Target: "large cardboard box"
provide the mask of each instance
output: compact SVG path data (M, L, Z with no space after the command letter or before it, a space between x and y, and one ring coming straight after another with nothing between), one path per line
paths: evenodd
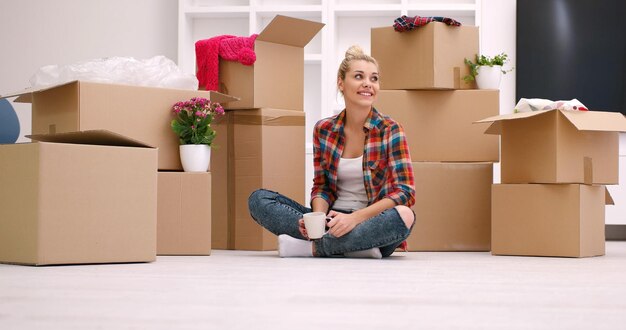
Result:
M483 133L487 126L486 124L479 125L472 123L489 115L496 116L499 112L499 92L495 90L459 90L455 91L380 91L375 105L377 109L400 123L405 131L413 161L486 162L499 162L499 140L497 136L490 136Z
M188 100L193 97L203 97L216 102L226 103L237 98L215 92L183 90L75 81L69 83L41 88L27 89L19 92L6 94L2 98L19 96L14 102L32 103L32 134L57 133L105 129L146 143L159 149L159 170L182 170L179 155L179 140L170 127L170 123L173 118L171 108L175 102Z
M219 70L220 92L241 97L240 101L232 102L227 105L227 109L272 108L303 111L304 93L304 48L322 28L325 24L316 22L279 15L277 15L257 37L255 43L256 62L251 66L247 66L235 61L220 61Z
M156 260L157 150L135 141L103 131L84 132L32 137L45 142L4 145L0 145L0 262L33 265L131 262L147 262Z
M626 118L619 113L592 111L574 111L549 110L503 115L484 119L478 122L492 124L485 133L501 136L501 183L575 183L598 184L618 184L619 146L619 132L626 131Z
M158 172L157 243L157 255L211 255L211 172Z
M492 255L515 255L569 257L582 257L605 255L605 204L614 204L605 187L576 184L495 184L492 188Z
M416 203L412 208L416 214L416 221L411 234L407 240L409 251L489 251L491 236L491 186L493 182L493 163L452 163L412 162L415 179Z
M373 57L377 59L380 66L381 80L381 89L465 89L474 88L474 83L469 84L463 81L463 77L469 74L469 68L464 62L465 58L474 61L479 51L479 34L478 27L472 26L451 26L438 22L431 22L425 26L404 32L396 32L393 27L371 28L371 52Z
M260 226L251 218L248 208L248 198L253 191L263 188L279 192L303 204L305 193L305 112L270 109L251 109L244 110L229 111L215 123L217 135L212 153L211 170L213 175L212 188L212 248L217 249L258 250L275 250L277 246L277 237Z

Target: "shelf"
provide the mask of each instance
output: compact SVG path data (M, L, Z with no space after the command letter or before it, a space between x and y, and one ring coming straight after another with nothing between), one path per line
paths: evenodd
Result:
M250 6L217 6L213 7L207 6L188 6L190 7L185 7L184 12L187 17L194 18L235 18L248 17L250 13Z
M334 11L337 17L347 17L374 16L386 16L395 15L399 16L402 10L402 6L398 4L391 4L389 5L360 5L356 7L353 5L339 5L335 6Z
M475 16L476 5L464 3L454 4L435 4L427 3L425 4L411 4L404 6L395 4L383 5L378 4L372 5L362 5L358 6L350 5L337 5L334 9L335 14L340 17L353 16L379 16L400 15L403 11L407 11L411 14L416 12L424 16Z
M408 10L409 16L418 14L422 16L446 16L454 18L453 16L475 16L476 6L475 4L411 4L413 5L408 5L406 9Z
M324 0L252 0L255 5L260 7L281 6L285 6L285 5L302 7L309 6L321 6Z
M335 4L335 6L342 6L355 8L353 7L359 7L365 5L378 5L383 6L396 5L400 6L402 2L407 0L330 0L330 2Z
M250 0L179 0L179 3L183 2L190 6L209 7L237 6L246 6L250 4Z
M301 18L320 17L323 9L321 5L277 5L275 6L267 6L259 7L255 12L261 17L272 17L278 14Z
M321 63L322 59L322 54L305 54L304 56L304 60L305 64L317 64Z

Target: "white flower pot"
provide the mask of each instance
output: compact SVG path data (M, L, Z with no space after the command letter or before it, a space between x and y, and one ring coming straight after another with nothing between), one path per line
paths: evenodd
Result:
M481 66L477 68L476 82L479 89L499 89L502 74L502 70L501 66Z
M203 144L191 144L187 145L180 145L179 147L181 163L185 172L206 172L209 170L210 160L210 146Z

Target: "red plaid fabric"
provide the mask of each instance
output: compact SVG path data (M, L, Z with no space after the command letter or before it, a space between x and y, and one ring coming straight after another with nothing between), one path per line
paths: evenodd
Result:
M411 30L417 27L423 26L433 21L441 22L449 25L456 26L460 26L461 23L451 18L434 16L435 17L423 17L419 16L409 17L404 15L394 20L394 29L399 32L403 32Z
M365 151L363 157L363 171L366 191L370 205L384 198L392 199L397 205L404 205L411 207L415 202L414 178L409 150L404 131L400 124L389 117L380 114L376 109L372 109L368 118L365 122L363 129L367 133ZM345 110L338 115L321 120L315 125L313 140L314 162L314 182L310 200L317 198L323 198L331 207L337 198L337 167L346 141L343 132L345 121Z

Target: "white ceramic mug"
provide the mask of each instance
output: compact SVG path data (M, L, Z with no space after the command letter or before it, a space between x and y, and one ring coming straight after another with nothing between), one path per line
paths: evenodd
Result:
M303 215L304 223L309 239L316 239L320 238L324 235L325 231L326 223L326 214L323 212L310 212L312 213L307 213Z

